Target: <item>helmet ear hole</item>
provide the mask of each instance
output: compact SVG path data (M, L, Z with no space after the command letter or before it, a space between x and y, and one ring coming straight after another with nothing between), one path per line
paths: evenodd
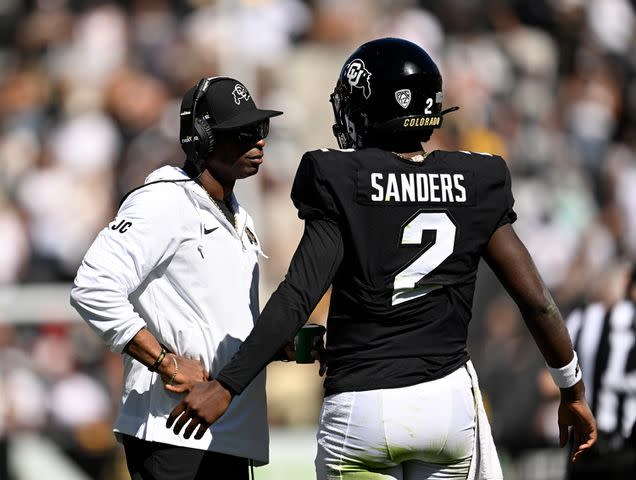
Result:
M345 118L346 132L353 141L355 143L357 139L357 135L355 123L348 117L350 116L345 115Z

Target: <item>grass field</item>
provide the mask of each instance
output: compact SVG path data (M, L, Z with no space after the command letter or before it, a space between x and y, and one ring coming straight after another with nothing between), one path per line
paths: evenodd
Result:
M314 459L316 451L315 442L315 427L305 427L303 428L289 429L271 428L270 451L270 464L266 466L255 468L255 480L278 480L282 479L309 480L315 479Z

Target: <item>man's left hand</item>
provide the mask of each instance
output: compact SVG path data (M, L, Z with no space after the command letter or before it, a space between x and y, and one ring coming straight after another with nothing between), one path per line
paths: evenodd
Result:
M170 428L174 425L173 431L178 436L185 425L184 438L188 439L198 426L198 430L195 435L195 439L200 439L211 425L226 412L229 406L233 395L220 382L213 381L186 385L180 385L170 389L176 393L189 391L188 395L173 409L167 420L166 427Z
M568 438L568 427L573 427L573 450L571 458L572 462L577 462L580 457L585 451L590 449L597 442L597 428L595 419L585 398L584 382L580 381L572 387L561 389L561 399L558 411L558 421L560 436L560 446L563 447L567 444Z

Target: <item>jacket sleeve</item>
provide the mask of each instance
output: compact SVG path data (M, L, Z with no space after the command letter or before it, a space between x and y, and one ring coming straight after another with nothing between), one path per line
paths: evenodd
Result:
M85 256L75 278L70 297L71 304L91 327L114 352L121 353L129 341L147 324L134 309L128 296L135 291L153 271L170 260L179 246L183 237L183 215L178 215L177 196L184 195L182 188L169 184L164 184L141 189L126 200L112 222L100 232Z

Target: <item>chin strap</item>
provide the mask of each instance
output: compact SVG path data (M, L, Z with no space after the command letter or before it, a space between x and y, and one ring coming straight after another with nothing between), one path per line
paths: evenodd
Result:
M450 113L459 110L460 107L458 106L455 106L448 108L442 111L440 114L442 116L448 113Z
M433 116L423 116L413 115L390 120L380 124L373 125L373 128L379 130L396 130L406 126L405 123L407 119L411 121L410 127L422 127L437 128L441 127L444 115L459 110L460 106L454 106L448 108ZM345 149L354 147L361 147L361 145L357 145L350 138L346 131L345 127L339 123L335 123L332 127L333 133L336 138L341 149ZM429 125L429 118L432 124Z

